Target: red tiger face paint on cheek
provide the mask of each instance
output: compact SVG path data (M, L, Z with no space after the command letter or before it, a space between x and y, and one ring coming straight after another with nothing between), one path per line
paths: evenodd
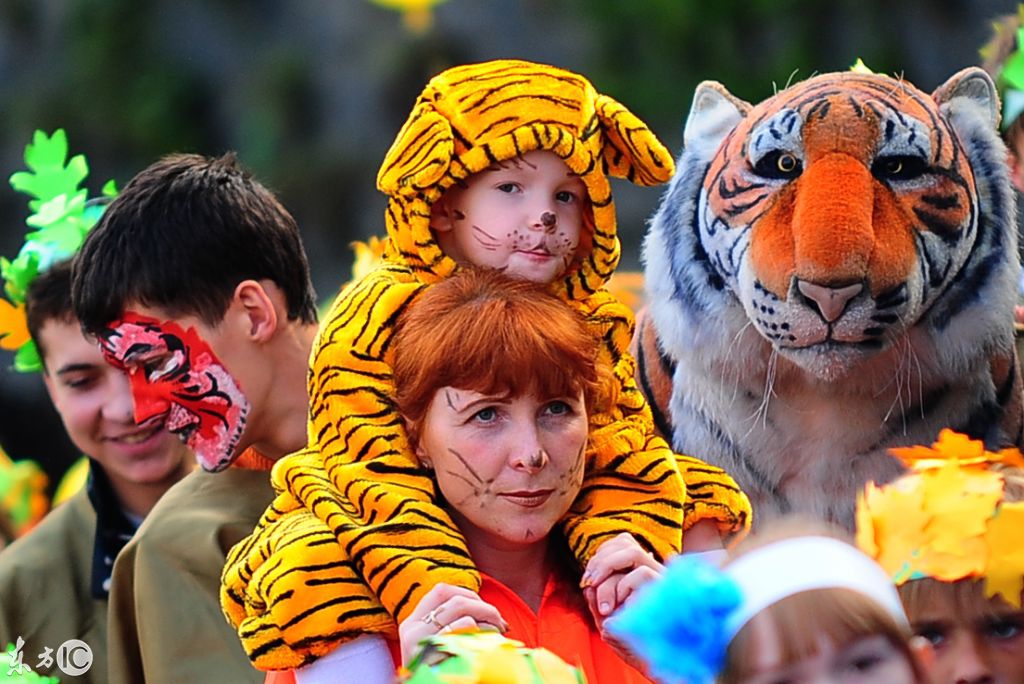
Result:
M232 463L251 407L238 384L194 328L185 329L171 321L162 321L128 311L123 318L110 324L101 336L101 348L108 363L129 373L137 424L164 414L167 430L178 435L194 452L201 467L209 472L222 470Z

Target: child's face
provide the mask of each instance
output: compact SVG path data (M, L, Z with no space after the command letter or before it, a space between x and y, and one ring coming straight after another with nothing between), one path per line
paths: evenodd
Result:
M45 384L71 439L80 450L100 463L116 487L169 485L188 472L192 463L192 453L166 429L166 422L159 417L137 424L133 418L132 395L128 376L122 371L107 364L98 346L84 337L78 323L52 319L45 322L39 332L46 366Z
M908 607L909 617L916 633L932 642L935 653L933 680L936 684L955 684L961 682L984 682L988 684L1019 684L1024 681L1024 610L1015 608L999 598L984 599L979 586L977 600L969 603L955 598L954 585L939 586L929 594L927 605Z
M585 186L554 152L538 150L495 165L469 177L464 185L451 188L434 206L431 223L442 249L459 263L501 270L513 276L540 283L548 283L565 273L576 258L589 201Z
M879 634L865 636L839 646L823 634L820 638L820 646L816 654L792 664L785 664L776 632L777 627L772 621L754 618L749 625L755 629L755 648L751 674L742 680L742 684L880 684L916 684L917 678L905 654L892 644L887 636Z

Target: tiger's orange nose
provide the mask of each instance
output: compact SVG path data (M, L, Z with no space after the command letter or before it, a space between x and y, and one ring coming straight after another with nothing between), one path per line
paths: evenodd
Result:
M840 317L850 301L863 290L863 283L857 283L837 288L823 286L809 281L797 279L797 286L799 291L816 305L821 316L828 323L832 323Z

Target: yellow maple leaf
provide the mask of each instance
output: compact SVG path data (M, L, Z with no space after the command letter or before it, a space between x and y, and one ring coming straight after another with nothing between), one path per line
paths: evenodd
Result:
M873 558L878 555L878 548L875 537L876 533L872 517L872 513L867 504L869 499L874 500L878 489L874 482L868 482L864 490L858 496L856 510L856 528L855 543L862 551Z
M878 552L876 559L886 572L897 582L905 581L915 574L921 554L921 549L926 542L921 533L932 517L924 507L924 488L914 485L919 476L909 476L883 489L877 489L866 498L874 522L875 536Z
M1004 503L994 517L990 519L984 539L988 548L988 563L985 574L985 593L989 597L999 594L1009 603L1019 609L1022 604L1021 600L1024 589L1024 546L1021 542L1021 532L1024 528L1024 502L1017 503Z
M964 471L954 459L947 462L940 468L923 475L925 504L932 518L926 531L931 539L931 546L937 553L958 556L966 555L965 540L980 539L985 532L987 523L1003 494L1002 478L998 474L986 471Z
M382 259L387 241L372 235L366 242L360 241L353 241L350 246L356 254L352 269L353 280L359 281L377 267Z

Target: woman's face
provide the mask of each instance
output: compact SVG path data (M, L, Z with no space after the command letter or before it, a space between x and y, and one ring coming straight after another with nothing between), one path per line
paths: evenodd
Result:
M440 490L447 501L453 518L466 538L471 551L481 543L496 549L513 549L543 542L556 522L566 513L581 487L584 468L584 455L588 434L588 420L582 395L541 399L530 395L511 397L485 395L478 392L445 387L436 392L419 429L419 440L416 453L423 464L434 469Z
M840 646L823 634L820 638L818 654L792 664L783 664L783 657L776 633L777 626L771 621L754 618L749 626L756 631L755 639L758 647L755 651L753 672L743 680L743 684L896 684L916 684L918 681L913 668L906 655L884 635L869 635Z

